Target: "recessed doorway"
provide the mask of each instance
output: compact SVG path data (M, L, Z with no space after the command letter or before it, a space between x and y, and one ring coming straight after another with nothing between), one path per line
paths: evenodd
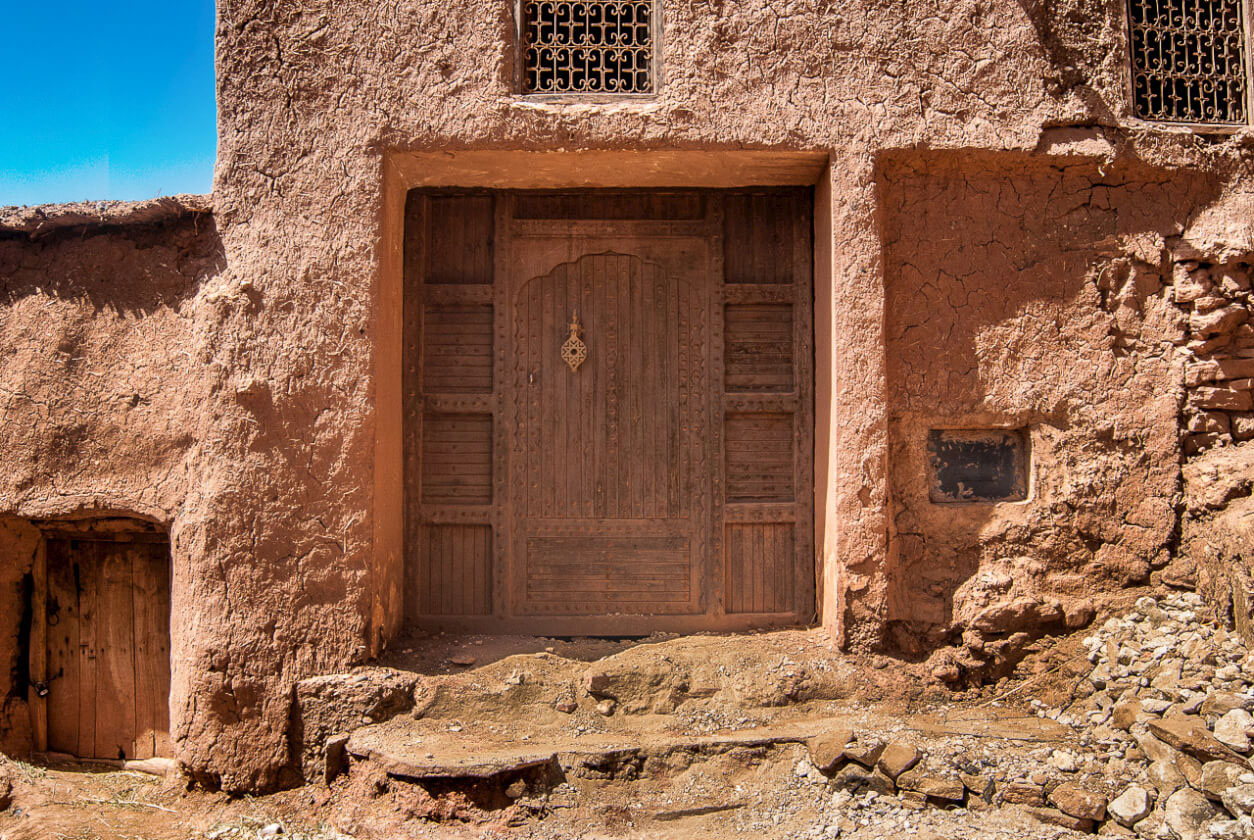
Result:
M169 756L170 634L170 551L165 536L151 533L87 533L48 531L33 573L30 700L35 720L37 745L52 753L61 753L82 759L129 760Z
M813 466L812 191L806 187L737 190L412 191L408 200L405 243L405 333L406 611L410 625L496 632L602 635L741 629L801 624L814 617Z

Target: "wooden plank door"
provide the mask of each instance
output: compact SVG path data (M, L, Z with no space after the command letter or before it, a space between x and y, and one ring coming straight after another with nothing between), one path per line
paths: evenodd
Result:
M760 626L807 622L816 618L816 563L813 546L813 443L814 413L813 372L812 193L807 189L741 191L724 195L723 362L721 394L725 478L722 497L723 577L722 602L730 623Z
M170 603L168 546L163 542L70 538L48 538L46 549L46 591L33 594L44 601L44 652L47 695L41 699L46 711L46 749L88 759L138 759L169 755L169 615Z
M788 625L807 621L814 615L812 299L809 189L736 191L412 192L407 209L405 263L407 545L406 600L409 622L419 626L502 632L621 634ZM575 370L562 357L572 326L587 355Z
M710 610L712 503L715 461L712 457L711 314L718 230L705 219L648 219L616 224L581 217L626 215L636 194L570 202L565 196L528 195L516 200L509 229L497 238L510 266L502 307L507 313L511 534L508 610L519 626L548 627L548 632L619 634L704 622ZM562 347L573 339L585 346L587 359L574 370L562 357Z
M499 602L504 465L503 427L499 421L499 352L494 301L496 198L486 193L428 193L414 190L408 197L404 255L405 266L404 329L406 524L405 604L410 622L473 621L493 616Z

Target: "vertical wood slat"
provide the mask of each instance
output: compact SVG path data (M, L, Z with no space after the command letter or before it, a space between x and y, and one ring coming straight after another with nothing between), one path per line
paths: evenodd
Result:
M707 219L709 245L707 250L709 291L714 305L707 314L709 333L706 362L700 366L705 375L699 387L705 399L697 403L695 417L685 417L683 423L699 426L710 445L704 452L707 461L696 477L709 499L711 521L706 542L701 548L705 586L705 610L722 620L727 614L726 582L730 573L725 559L727 538L725 523L727 508L725 496L726 466L723 450L725 445L723 386L726 374L725 325L722 309L726 301L726 258L728 193L721 193L712 203Z
M75 755L79 753L80 712L79 708L81 652L79 626L80 622L78 589L69 540L47 540L48 624L46 657L49 691L47 702L47 750Z
M136 698L133 599L133 570L135 549L134 545L97 542L93 546L98 565L95 621L96 647L95 745L92 757L112 759L130 759L134 748Z
M727 575L725 593L726 610L730 614L768 614L789 612L795 609L795 589L797 585L795 571L796 544L794 523L728 524L725 543Z
M167 546L160 544L137 544L132 554L134 586L132 592L135 648L135 732L132 758L138 759L169 755L170 634L170 572Z
M79 713L78 746L72 753L85 757L95 757L96 742L98 667L98 643L100 555L99 543L74 541L70 544L80 549L75 552L82 560L75 563L79 578L79 680L78 705Z
M496 430L494 468L494 503L488 523L490 529L486 535L489 547L485 585L488 596L487 614L503 619L508 609L508 561L512 537L512 523L509 515L511 471L509 456L514 438L513 426L507 415L505 394L510 380L509 371L518 353L510 344L511 326L511 288L500 280L505 277L513 259L509 228L515 201L508 195L498 194L495 201L493 291L496 362L494 369L494 395L496 402L494 425Z
M493 551L492 528L487 525L425 525L420 529L417 549L422 571L409 596L419 615L438 616L482 616L491 614L493 602Z
M48 594L47 565L47 541L41 538L37 546L32 566L31 607L31 629L28 652L29 674L28 702L30 706L34 745L37 752L47 751L48 723L48 700L46 696L41 697L35 685L46 684L48 680L49 641L46 610Z
M808 193L798 198L798 206L793 215L793 263L796 268L794 283L794 382L799 384L796 418L795 447L796 526L793 533L795 543L794 592L794 608L801 620L817 620L819 584L821 573L815 549L815 438L816 416L815 400L814 273L814 219L813 194Z
M129 758L142 759L153 757L155 750L156 708L152 696L155 688L149 662L156 655L154 634L151 628L153 622L149 613L156 595L156 582L153 578L149 560L149 552L146 546L138 546L132 553L132 631L134 642L135 687L134 694L134 731Z
M733 284L790 284L796 279L793 257L794 222L799 204L796 190L765 193L750 192L728 194L725 199L725 282Z
M492 282L494 221L494 200L492 195L471 194L467 195L436 195L429 198L429 208L426 215L425 283L444 285L483 284Z

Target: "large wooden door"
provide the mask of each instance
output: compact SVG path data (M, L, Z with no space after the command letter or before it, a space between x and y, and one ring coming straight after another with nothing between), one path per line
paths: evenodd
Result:
M170 627L169 550L164 540L147 541L144 534L137 539L49 537L36 576L34 620L41 622L32 640L43 648L32 650L32 657L41 657L42 669L34 668L33 688L39 739L47 750L89 759L140 759L169 756Z
M622 634L781 625L808 621L814 610L814 563L811 534L812 438L809 194L790 191L411 194L406 239L408 615L416 625L516 632Z

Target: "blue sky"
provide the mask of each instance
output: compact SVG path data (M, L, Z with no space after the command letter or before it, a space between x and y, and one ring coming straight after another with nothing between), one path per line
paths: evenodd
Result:
M139 199L185 192L210 191L216 142L213 61L214 0L124 0L116 2L72 0L6 3L0 31L0 205L107 199Z

